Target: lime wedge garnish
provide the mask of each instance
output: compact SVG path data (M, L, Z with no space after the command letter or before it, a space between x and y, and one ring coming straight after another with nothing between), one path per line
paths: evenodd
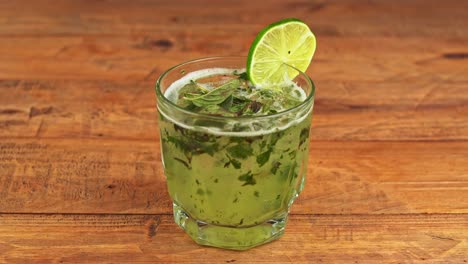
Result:
M249 51L246 70L250 80L254 84L272 84L284 82L285 78L292 79L300 73L296 70L303 72L308 68L316 48L316 40L314 35L306 24L300 20L293 18L288 18L269 25L260 32L255 39Z

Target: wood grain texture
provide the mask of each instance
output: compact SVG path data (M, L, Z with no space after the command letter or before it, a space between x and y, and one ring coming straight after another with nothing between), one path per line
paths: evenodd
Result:
M198 0L148 1L144 0L86 1L19 1L0 1L0 263L122 263L402 263L468 263L468 48L468 3L456 0L366 1L354 0L308 1L304 0L232 1ZM196 246L172 221L171 205L162 170L153 85L163 71L176 64L201 57L223 55L245 56L256 33L266 25L286 17L297 17L308 23L318 38L318 49L308 72L317 86L307 184L294 206L285 236L276 242L243 253Z
M368 1L350 0L312 1L297 0L293 1L269 0L268 4L246 0L240 0L235 2L206 0L153 1L137 0L132 4L122 0L109 2L103 1L88 2L83 0L71 3L65 0L58 1L54 6L46 5L47 1L41 0L31 3L25 0L1 2L0 14L5 25L0 33L4 35L16 35L31 34L52 35L63 34L76 35L109 34L113 35L143 32L179 32L199 27L206 29L217 29L221 31L236 27L254 34L265 25L265 21L275 21L288 16L296 16L306 20L317 26L318 32L339 35L354 35L367 36L371 35L415 36L433 37L435 33L439 36L454 36L463 37L468 35L464 28L446 27L446 25L464 25L467 21L463 4L455 0L446 0L442 6L438 0L415 0L411 1L399 0L388 2L373 0Z
M171 215L136 215L23 215L0 215L0 261L9 262L26 262L31 259L47 263L74 263L78 262L97 263L129 262L134 263L146 262L159 263L343 263L462 263L468 262L468 214L416 215L369 215L364 217L360 215L334 216L325 215L291 216L286 233L279 241L243 252L230 251L197 246L182 230L173 224Z
M146 34L134 36L95 36L87 37L65 36L33 36L15 37L11 36L1 37L0 54L4 59L0 65L0 78L36 80L38 79L133 80L141 81L150 79L155 80L163 71L180 62L201 57L227 55L246 56L249 46L255 35L254 31L248 36L214 29L202 34L205 29L201 28L194 31L200 32L200 36L176 36L160 34ZM450 38L433 40L427 37L410 37L402 42L400 37L390 36L366 37L364 42L363 37L343 36L316 36L320 40L314 62L307 72L317 81L332 81L336 82L353 81L379 82L396 80L409 82L423 78L429 83L468 82L466 61L463 57L468 48L466 42L468 37L455 40ZM427 47L421 48L426 42L431 42ZM37 43L32 48L29 43ZM58 62L62 67L56 67Z
M445 1L442 6L436 1L394 1L390 2L374 1L273 1L267 4L244 0L233 3L226 1L136 1L131 4L125 1L101 2L74 1L71 5L68 1L57 1L53 8L44 1L25 2L19 1L0 3L0 39L0 57L0 78L29 79L74 79L141 80L149 78L155 79L165 69L180 62L205 56L226 55L245 55L257 32L267 24L287 16L301 18L311 26L320 41L316 56L309 72L317 80L347 81L354 80L376 81L425 79L429 82L446 81L467 81L466 55L468 51L467 42L468 34L464 28L468 23L463 7L458 0Z
M2 176L0 180L0 212L69 213L109 213L170 214L172 209L163 174L158 141L87 139L59 139L42 140L20 139L3 141L0 145L0 165ZM466 162L468 158L468 142L360 142L334 142L312 141L306 186L293 207L293 214L420 213L468 213L468 171Z
M368 141L385 140L389 141L408 140L416 141L459 140L468 140L468 83L433 83L423 80L409 82L403 81L391 81L382 83L349 81L345 82L324 81L318 82L313 121L312 140L349 140ZM0 138L99 138L116 139L157 140L156 102L153 82L83 81L42 81L0 80Z

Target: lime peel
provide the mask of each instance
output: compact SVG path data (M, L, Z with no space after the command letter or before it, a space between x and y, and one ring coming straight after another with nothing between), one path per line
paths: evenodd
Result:
M246 70L250 81L254 84L260 85L280 83L287 79L291 80L301 72L305 72L309 65L315 52L316 46L316 40L314 35L306 24L301 20L294 18L287 18L274 23L266 27L258 34L250 48L248 56Z

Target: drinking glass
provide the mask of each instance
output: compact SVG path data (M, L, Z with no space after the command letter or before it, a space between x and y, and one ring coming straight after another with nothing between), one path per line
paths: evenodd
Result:
M269 242L278 238L284 233L290 207L303 188L307 171L309 147L309 134L311 123L315 87L312 81L306 74L291 67L290 71L296 71L297 75L292 81L300 87L306 96L305 100L297 106L274 114L251 116L227 117L202 114L185 110L174 103L174 93L168 91L199 76L210 72L217 73L209 78L202 78L197 82L224 82L237 77L239 73L245 72L246 57L213 57L186 62L173 67L163 73L157 82L156 89L162 160L168 188L173 204L174 220L198 244L230 249L243 250Z

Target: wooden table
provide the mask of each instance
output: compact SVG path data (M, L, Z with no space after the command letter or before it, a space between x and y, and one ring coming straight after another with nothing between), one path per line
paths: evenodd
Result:
M272 0L266 1L239 0L235 1L53 1L15 1L0 1L0 262L8 263L36 261L42 263L82 262L235 263L387 263L467 263L468 258L468 2L455 0L341 1ZM317 88L311 143L309 175L305 189L293 207L286 233L279 241L244 252L229 251L198 246L174 224L160 160L154 89L155 80L166 68L186 60L215 55L245 55L256 33L269 23L285 17L297 17L307 22L318 37L318 49L308 72L316 82Z

